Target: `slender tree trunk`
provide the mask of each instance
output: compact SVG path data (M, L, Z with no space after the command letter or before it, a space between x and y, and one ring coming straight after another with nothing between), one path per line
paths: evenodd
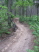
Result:
M37 22L38 20L38 5L37 7Z
M14 11L15 9L14 14L16 17L16 5Z
M16 4L14 10L14 14L16 17ZM13 1L16 2L16 1L17 0Z
M9 12L13 13L12 12L11 5L12 7L12 0L8 0L8 12ZM11 15L8 13L8 24L11 28Z
M32 9L31 7L30 18L32 15Z
M19 16L21 16L21 6L19 6Z
M27 16L27 6L26 8L26 18Z
M22 15L24 18L24 7L22 3ZM22 0L23 4L24 2L23 1L25 0Z
M16 5L15 8L14 14L16 17ZM18 0L15 1L18 2Z
M24 7L22 7L22 15L24 18Z

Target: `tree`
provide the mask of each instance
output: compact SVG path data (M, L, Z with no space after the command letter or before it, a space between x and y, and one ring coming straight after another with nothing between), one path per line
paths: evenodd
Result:
M8 8L8 24L11 28L11 17L10 13L12 13L12 9L11 9L13 2L12 0L5 0L6 5Z
M8 0L8 11L12 13L12 9L11 8L12 4L12 0ZM8 23L11 28L11 16L12 15L8 14Z
M16 2L16 5L20 7L22 7L22 16L24 16L24 8L27 8L27 6L32 6L33 4L33 0L18 0L18 2Z
M23 2L24 4L24 0L22 0L22 16L24 16L24 7L23 4L24 6Z

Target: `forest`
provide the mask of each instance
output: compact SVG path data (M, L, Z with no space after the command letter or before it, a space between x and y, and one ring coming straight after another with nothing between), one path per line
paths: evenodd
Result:
M39 52L39 0L0 0L0 52Z

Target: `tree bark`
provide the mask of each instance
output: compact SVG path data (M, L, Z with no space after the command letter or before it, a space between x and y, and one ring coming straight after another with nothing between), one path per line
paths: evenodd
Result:
M19 6L19 16L21 16L21 6Z
M24 0L22 0L23 4L22 2L22 15L24 18L24 7L23 5L24 1L23 3Z
M13 13L12 12L11 5L12 7L12 0L8 0L8 12L9 12ZM11 15L8 13L8 24L11 28Z

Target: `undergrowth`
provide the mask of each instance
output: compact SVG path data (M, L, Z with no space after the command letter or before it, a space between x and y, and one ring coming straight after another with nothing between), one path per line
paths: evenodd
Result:
M0 36L4 33L8 32L8 22L7 21L8 17L6 13L7 13L7 7L5 6L0 5L1 9L0 10Z
M2 36L2 34L10 34L9 30L8 21L8 17L7 13L9 13L11 16L11 21L13 19L14 15L9 12L7 12L7 9L9 9L5 6L0 5L1 9L0 10L0 36Z
M32 50L28 49L30 50L27 50L27 52L39 52L39 19L37 19L39 16L34 16L30 17L23 17L25 18L21 17L20 17L19 21L22 22L26 22L30 25L30 29L31 29L35 30L31 33L37 38L34 40L35 44L34 49Z

